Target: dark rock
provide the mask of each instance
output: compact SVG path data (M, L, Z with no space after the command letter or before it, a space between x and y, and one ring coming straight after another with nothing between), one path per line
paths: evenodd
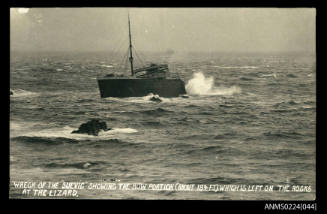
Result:
M101 121L98 119L91 119L91 120L85 123L81 124L78 130L71 131L73 132L71 133L86 134L91 135L98 136L98 133L102 130L107 131L112 129L110 127L108 130L106 122L102 121Z
M10 95L13 95L13 91L10 90Z
M189 96L187 95L183 95L180 97L185 98L189 98Z
M158 95L155 95L151 97L150 100L151 101L158 102L162 102L162 101Z

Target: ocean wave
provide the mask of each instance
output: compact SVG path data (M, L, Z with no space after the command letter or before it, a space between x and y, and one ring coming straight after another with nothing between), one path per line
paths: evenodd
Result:
M25 66L20 68L14 69L17 71L22 71L31 70L32 68L28 66Z
M247 81L253 81L254 79L253 78L245 77L240 77L240 80Z
M226 108L232 108L235 106L228 104L219 104L219 107Z
M151 93L148 94L148 95L141 97L129 97L125 98L109 97L103 99L105 99L120 102L137 103L155 103L150 99L155 96L159 98L161 101L162 102L170 102L178 100L182 100L184 98L167 98L161 97L158 95Z
M301 105L301 109L307 111L312 110L316 110L316 107L314 106L307 105L303 105L302 107Z
M306 104L310 104L308 105L312 104L316 104L316 101L314 100L307 100L302 103Z
M215 87L214 85L214 81L213 77L205 77L203 73L199 72L193 74L193 78L189 80L185 87L188 94L193 95L209 95L207 96L217 95L228 96L241 93L241 88L237 86L232 86L228 88L224 87Z
M222 147L218 145L215 146L210 146L199 149L195 149L189 150L184 153L188 154L192 154L192 155L200 153L201 154L208 155L208 153L214 152L212 153L219 154L224 153L224 150L226 149L222 149Z
M147 126L149 126L153 128L154 127L159 127L163 125L160 121L146 121L142 122L142 125Z
M155 109L140 111L137 112L139 113L151 116L160 116L165 115L173 112L162 108L157 108Z
M188 139L197 140L211 140L215 138L215 135L207 134L208 135L198 134L192 134L194 135L189 135L178 137L179 140L190 140Z
M13 92L13 95L9 96L14 98L23 97L38 96L39 96L39 93L25 90L21 89L11 89L9 90Z
M144 146L144 143L137 142L139 143L125 141L118 139L105 139L107 140L101 139L103 140L89 141L88 140L88 145L90 145L95 148L102 148L110 146L108 147L112 148L114 147L131 148L136 148Z
M10 121L10 136L13 137L22 136L26 133L30 134L31 130L37 129L39 130L48 127L49 125L53 125L50 123L34 122L20 121Z
M286 107L290 105L293 106L299 104L299 103L293 100L288 100L290 101L285 101L279 102L274 104L273 107Z
M131 128L112 128L114 129L104 132L102 132L103 133L113 134L120 133L134 133L139 132L135 129ZM101 134L101 131L100 133Z
M103 139L91 140L86 138L82 140L78 140L70 138L60 137L39 137L21 136L17 136L19 137L15 137L11 138L11 140L16 142L21 143L28 145L37 145L52 146L56 146L64 144L79 144L85 146L90 146L95 148L114 147L121 147L136 148L144 145L142 144L144 143L135 143L129 142L114 138L112 139Z
M286 102L291 105L294 105L299 104L293 100L289 100L291 101Z
M288 74L285 76L292 78L296 78L298 77L294 74Z
M10 122L10 130L17 130L20 129L18 130L26 128L25 124L14 122Z
M49 137L43 137L25 136L17 136L19 137L14 137L11 139L18 142L27 143L39 144L54 145L63 144L65 143L74 144L78 143L78 140L62 137L57 137L53 138Z
M223 134L219 134L214 137L215 140L219 140L228 139L232 138L238 134L234 133L225 133Z
M295 131L271 131L263 133L264 136L271 139L285 138L296 139L300 139L304 137L304 135L302 135L302 134Z
M53 163L44 164L44 167L49 168L70 168L85 169L100 165L106 164L106 162L100 161L88 161L90 162L85 161L85 162L66 163L61 163L51 162Z
M277 80L278 76L276 73L272 73L270 74L263 74L260 76L261 78L270 77L274 77L275 80L276 78Z
M202 184L200 183L209 184L245 184L249 185L252 184L257 184L254 182L258 182L259 181L248 180L250 179L238 178L224 177L216 176L218 177L202 178L197 178L191 179L187 182L190 183L197 183Z
M17 136L20 137L28 137L33 138L33 137L46 139L55 141L55 139L69 139L74 140L101 139L106 139L111 138L118 134L129 134L139 132L135 129L131 128L112 128L111 130L105 131L100 131L98 136L89 135L85 134L73 134L71 133L72 131L78 129L68 126L63 126L65 127L57 128L53 128L38 130L26 132L21 136Z
M82 98L80 99L79 99L75 102L78 103L88 103L96 101L93 99L86 98Z
M309 154L304 151L302 152L298 150L288 149L282 149L274 151L269 151L269 152L272 157L285 158L295 157L296 158L303 158L312 157L311 154Z
M198 108L201 107L194 104L189 104L184 107L186 108Z
M111 65L105 65L103 64L98 66L108 68L113 68L115 66Z
M146 98L148 97L146 96L142 97L134 97L122 98L112 97L108 97L104 98L104 100L108 100L118 102L136 103L151 103L153 102Z
M255 66L225 66L213 65L212 67L216 68L229 69L255 69L259 67Z
M289 108L287 109L277 109L271 110L271 112L280 113L285 113L294 112L297 110L293 108Z

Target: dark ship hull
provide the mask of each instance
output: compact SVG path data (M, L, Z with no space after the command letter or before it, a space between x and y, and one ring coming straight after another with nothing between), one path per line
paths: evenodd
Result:
M145 96L151 93L159 95L161 97L177 97L181 95L186 94L184 83L181 79L163 79L155 78L151 79L135 78L101 78L97 80L100 92L101 98L110 97L138 97Z
M131 77L124 76L120 76L113 74L108 74L103 78L97 79L101 97L103 98L110 97L140 97L145 96L151 93L158 95L162 97L177 97L186 93L184 82L178 76L168 73L168 64L153 64L153 63L148 66L135 69L134 70L132 49L133 49L131 37L130 22L129 16L128 15L129 38L129 57L131 72Z

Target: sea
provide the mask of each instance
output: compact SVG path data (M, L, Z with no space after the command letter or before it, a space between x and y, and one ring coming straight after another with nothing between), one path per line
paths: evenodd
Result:
M10 97L10 171L9 198L42 198L97 199L210 200L314 200L316 196L316 59L314 55L291 53L254 54L192 53L147 54L147 62L168 63L170 72L177 73L185 83L187 96L174 98L161 98L162 102L151 102L152 94L142 97L116 98L101 98L96 79L110 73L124 73L129 75L130 71L122 69L120 56L104 52L82 53L59 52L45 53L10 52L10 89L13 93ZM95 118L105 121L110 130L100 132L98 136L70 133L83 123Z

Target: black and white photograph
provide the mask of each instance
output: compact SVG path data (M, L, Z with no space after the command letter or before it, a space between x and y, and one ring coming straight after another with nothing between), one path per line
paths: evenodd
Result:
M257 7L50 7L10 7L10 16L9 127L9 199L77 199L196 200L214 201L235 200L316 200L316 9L308 7L297 8ZM306 209L315 209L311 204Z

